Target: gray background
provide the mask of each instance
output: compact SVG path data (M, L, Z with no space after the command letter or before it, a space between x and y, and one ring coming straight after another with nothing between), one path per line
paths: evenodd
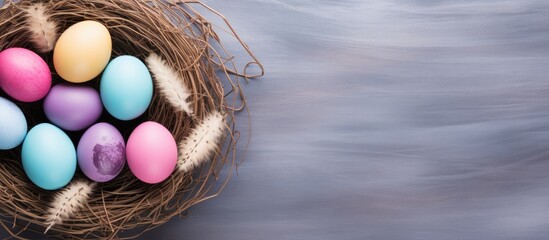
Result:
M318 0L233 0L206 2L224 14L265 64L268 75L245 86L252 113L252 141L244 162L220 197L194 207L188 219L176 219L144 235L143 239L412 239L549 239L549 2L545 0L480 0L474 1L452 0L330 1ZM243 56L234 43L228 43L238 58Z
M267 70L265 77L246 86L253 119L252 141L246 160L220 197L195 207L188 219L176 220L146 235L173 238L184 235L186 239L543 239L549 239L549 1L522 0L436 1L432 0L354 1L280 0L206 1L227 16L264 63Z

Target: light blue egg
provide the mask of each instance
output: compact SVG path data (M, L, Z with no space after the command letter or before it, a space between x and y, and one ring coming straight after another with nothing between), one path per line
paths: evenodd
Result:
M20 145L23 141L27 132L27 122L25 117L23 113L19 108L19 107L12 102L4 98L0 97L0 150L7 150L12 149Z
M151 102L153 93L153 82L149 71L144 63L135 57L124 55L113 59L107 66L103 73L100 85L100 93L103 104L108 112L117 119L124 120L131 120L136 118L143 114L147 109Z
M77 162L75 147L70 138L59 128L49 123L42 123L32 128L28 133L23 143L22 150L22 161L24 170L33 183L42 188L48 190L55 190L63 187L69 183L75 174Z

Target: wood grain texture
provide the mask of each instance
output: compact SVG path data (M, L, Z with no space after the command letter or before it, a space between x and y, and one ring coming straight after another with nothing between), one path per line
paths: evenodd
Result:
M252 142L238 173L218 198L193 207L191 215L185 219L176 219L144 235L142 239L222 239L226 240L281 239L525 239L548 239L549 229L549 2L544 0L457 0L371 1L349 0L336 1L316 0L246 0L218 1L208 0L207 3L225 15L266 66L267 76L251 82L245 86L252 113ZM238 54L237 44L228 46Z
M193 239L512 239L546 239L549 232L549 91L549 1L484 0L470 1L387 1L237 0L239 1L206 1L227 16L265 64L267 76L246 86L253 117L252 142L244 164L220 197L196 207L188 219L174 221L145 236L171 236L177 234Z

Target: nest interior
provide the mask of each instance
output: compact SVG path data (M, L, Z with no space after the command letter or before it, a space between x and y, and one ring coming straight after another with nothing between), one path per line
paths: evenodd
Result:
M218 110L227 118L226 133L212 159L191 173L183 173L176 171L164 182L154 185L145 184L135 178L126 166L120 175L110 182L97 184L88 201L69 219L64 219L63 223L53 226L47 235L65 238L130 238L168 221L175 216L184 216L191 206L217 195L227 181L232 169L228 170L229 174L220 174L227 164L234 166L236 158L235 150L238 134L234 117L236 112L245 108L245 101L239 86L239 77L247 78L256 76L241 74L233 67L227 67L232 58L223 55L224 49L210 22L189 4L198 3L208 11L219 14L199 1L172 3L162 1L114 0L66 0L62 1L25 1L15 2L7 1L0 11L0 50L12 47L34 48L25 25L25 9L38 2L46 4L49 16L59 26L59 34L73 24L85 20L93 20L103 23L109 30L113 43L112 57L123 55L132 55L143 60L151 52L163 57L177 71L191 91L190 99L194 112L194 118L177 111L155 90L152 102L147 112L138 119L127 122L119 121L104 113L99 121L109 122L118 128L126 139L138 124L147 120L156 121L170 130L177 142L181 141L197 123L209 113ZM12 236L19 237L30 231L44 233L47 211L56 192L43 190L33 185L25 174L21 164L20 147L9 151L0 151L0 202L1 224ZM42 109L43 101L33 103L16 103L25 113L29 128L47 120ZM231 26L226 22L229 30L261 69L262 76L263 68L247 47L238 37ZM76 144L83 132L73 132L68 134ZM40 54L53 69L51 53ZM73 179L87 179L78 169ZM86 84L98 88L99 77ZM54 83L63 81L52 71ZM0 96L7 97L1 90Z

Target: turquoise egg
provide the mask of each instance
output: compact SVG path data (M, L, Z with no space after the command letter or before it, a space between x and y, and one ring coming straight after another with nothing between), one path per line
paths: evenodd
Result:
M23 143L22 150L22 161L25 172L32 182L39 187L48 190L55 190L63 187L69 183L75 174L77 162L75 147L70 138L59 128L49 123L42 123L32 128L28 133Z
M23 113L16 104L4 98L0 97L0 150L7 150L12 149L16 147L22 143L24 139L27 132L27 122L25 117Z
M117 119L122 120L131 120L136 118L143 114L147 109L151 102L153 93L153 85L152 78L148 69L144 63L138 59L132 56L124 55L113 59L107 66L103 73L100 84L100 93L103 104L108 112Z

